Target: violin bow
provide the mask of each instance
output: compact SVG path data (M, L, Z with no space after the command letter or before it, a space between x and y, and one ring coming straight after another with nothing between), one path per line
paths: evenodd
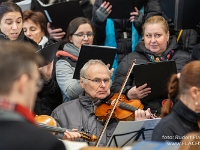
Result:
M133 60L131 65L130 66L124 81L121 88L118 96L114 103L113 108L112 108L107 120L106 121L103 128L97 141L95 145L97 148L101 140L106 129L111 118L113 113L114 113L114 111L117 105L123 90L127 82L133 68L136 62L136 60Z

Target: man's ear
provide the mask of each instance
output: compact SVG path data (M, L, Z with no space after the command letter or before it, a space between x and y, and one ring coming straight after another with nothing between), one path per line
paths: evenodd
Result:
M83 89L84 87L84 82L82 78L80 78L80 84Z
M24 92L27 88L28 75L27 74L23 74L23 76L22 74L18 81L18 86L17 86L19 93L24 93Z
M72 36L69 36L69 40L72 44L73 43L72 38Z

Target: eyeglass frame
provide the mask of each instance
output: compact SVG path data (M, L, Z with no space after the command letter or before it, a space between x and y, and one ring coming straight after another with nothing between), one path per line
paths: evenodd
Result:
M88 39L89 37L89 39L94 38L94 35L96 35L92 32L90 32L86 34L83 33L71 34L77 36L78 38L83 40L85 37L86 35ZM79 37L82 36L84 37ZM88 35L89 35L89 36L88 37ZM91 37L90 38L90 36L91 36Z
M107 85L110 83L111 83L111 78L103 79L95 78L97 79L90 79L85 77L81 77L88 80L94 83L99 85L103 83L102 82ZM95 80L96 80L96 81L95 82ZM97 82L97 80L98 80L98 81ZM106 80L108 81L105 81Z

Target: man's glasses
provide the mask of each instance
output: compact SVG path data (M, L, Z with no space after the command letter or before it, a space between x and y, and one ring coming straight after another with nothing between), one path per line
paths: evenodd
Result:
M88 80L94 83L95 84L99 85L103 82L105 82L103 83L107 85L110 84L111 79L110 78L102 79L99 78L91 79L83 77L81 77Z
M93 32L89 32L86 34L82 33L72 34L74 35L78 37L78 38L82 40L83 39L84 39L86 35L88 39L89 38L90 40L90 38L94 38L94 33Z

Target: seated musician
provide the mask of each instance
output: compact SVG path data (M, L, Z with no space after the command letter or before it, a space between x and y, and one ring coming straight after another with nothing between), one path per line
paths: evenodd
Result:
M124 58L119 65L117 70L113 84L111 88L112 93L118 92L128 71L130 65L135 58L136 60L136 64L144 64L154 62L167 61L171 60L175 61L178 73L186 63L189 62L190 58L189 54L184 51L179 49L176 40L176 36L171 39L169 37L169 29L168 25L166 21L163 17L159 16L154 16L149 18L145 22L143 26L143 40L138 43L136 47L134 52L130 53L126 56ZM130 76L128 80L124 89L123 94L125 94L128 99L141 99L143 106L144 104L144 109L150 108L152 113L160 112L162 102L156 99L150 101L146 101L142 100L142 98L146 97L151 91L151 87L146 84L136 87L135 84L134 77Z
M41 150L65 150L64 144L55 137L55 136L48 132L40 129L36 126L32 112L32 111L37 93L42 87L42 83L40 77L36 64L40 64L42 60L41 57L35 54L36 49L25 43L20 43L5 41L0 41L0 59L1 63L0 68L0 116L0 137L1 141L0 148L2 150Z
M99 60L89 60L83 67L80 72L80 81L81 87L85 90L77 99L64 103L59 106L52 112L52 116L56 121L58 126L69 129L73 129L75 128L79 131L83 131L92 135L99 137L105 122L98 120L95 114L95 111L100 104L101 101L110 95L111 77L111 73L107 66L103 62ZM112 118L109 123L98 146L106 146L106 145L114 130L117 124L116 118ZM68 133L65 132L64 134L57 134L58 138L64 139L73 140L83 141L83 139L79 139L80 136L72 136ZM149 113L144 111L138 110L137 114L139 121L144 115L143 114L149 115ZM95 145L95 142L88 142L88 145Z

